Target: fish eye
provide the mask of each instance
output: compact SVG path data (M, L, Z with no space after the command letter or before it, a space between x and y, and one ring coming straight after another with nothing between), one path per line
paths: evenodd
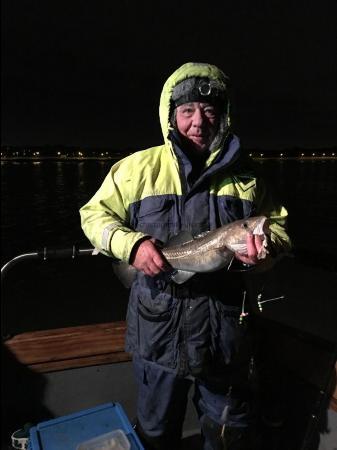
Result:
M243 228L247 229L248 227L247 221L246 223L245 221L242 225Z

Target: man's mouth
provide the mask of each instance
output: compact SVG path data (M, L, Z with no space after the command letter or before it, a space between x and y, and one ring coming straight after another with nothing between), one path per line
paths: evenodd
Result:
M192 139L203 140L207 137L203 135L192 135L191 137Z

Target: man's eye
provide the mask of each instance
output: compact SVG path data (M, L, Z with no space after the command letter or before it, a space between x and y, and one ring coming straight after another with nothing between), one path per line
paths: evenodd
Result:
M216 113L215 112L214 108L205 108L204 111L205 114L210 117L214 117Z

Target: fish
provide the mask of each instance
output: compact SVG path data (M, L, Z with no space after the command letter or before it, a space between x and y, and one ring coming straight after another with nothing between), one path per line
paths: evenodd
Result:
M206 272L213 272L230 265L236 252L243 254L247 254L246 238L248 233L261 236L262 242L262 246L257 256L258 259L265 259L268 253L266 236L269 232L268 218L264 216L257 216L235 221L211 231L207 231L193 237L190 233L185 231L180 233L172 238L167 245L159 249L172 268L170 275L171 280L178 284L182 284L197 273ZM115 262L113 265L115 274L127 288L131 287L133 281L136 275L137 271L133 266L123 262Z

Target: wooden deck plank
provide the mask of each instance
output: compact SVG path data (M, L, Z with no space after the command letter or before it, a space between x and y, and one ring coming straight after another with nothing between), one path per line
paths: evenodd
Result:
M130 355L124 351L124 347L126 326L124 321L120 322L114 322L56 329L22 333L11 338L3 343L19 362L38 372L43 372L59 370L63 370L68 368L81 367L98 364L105 364L113 362L126 361L131 359Z

